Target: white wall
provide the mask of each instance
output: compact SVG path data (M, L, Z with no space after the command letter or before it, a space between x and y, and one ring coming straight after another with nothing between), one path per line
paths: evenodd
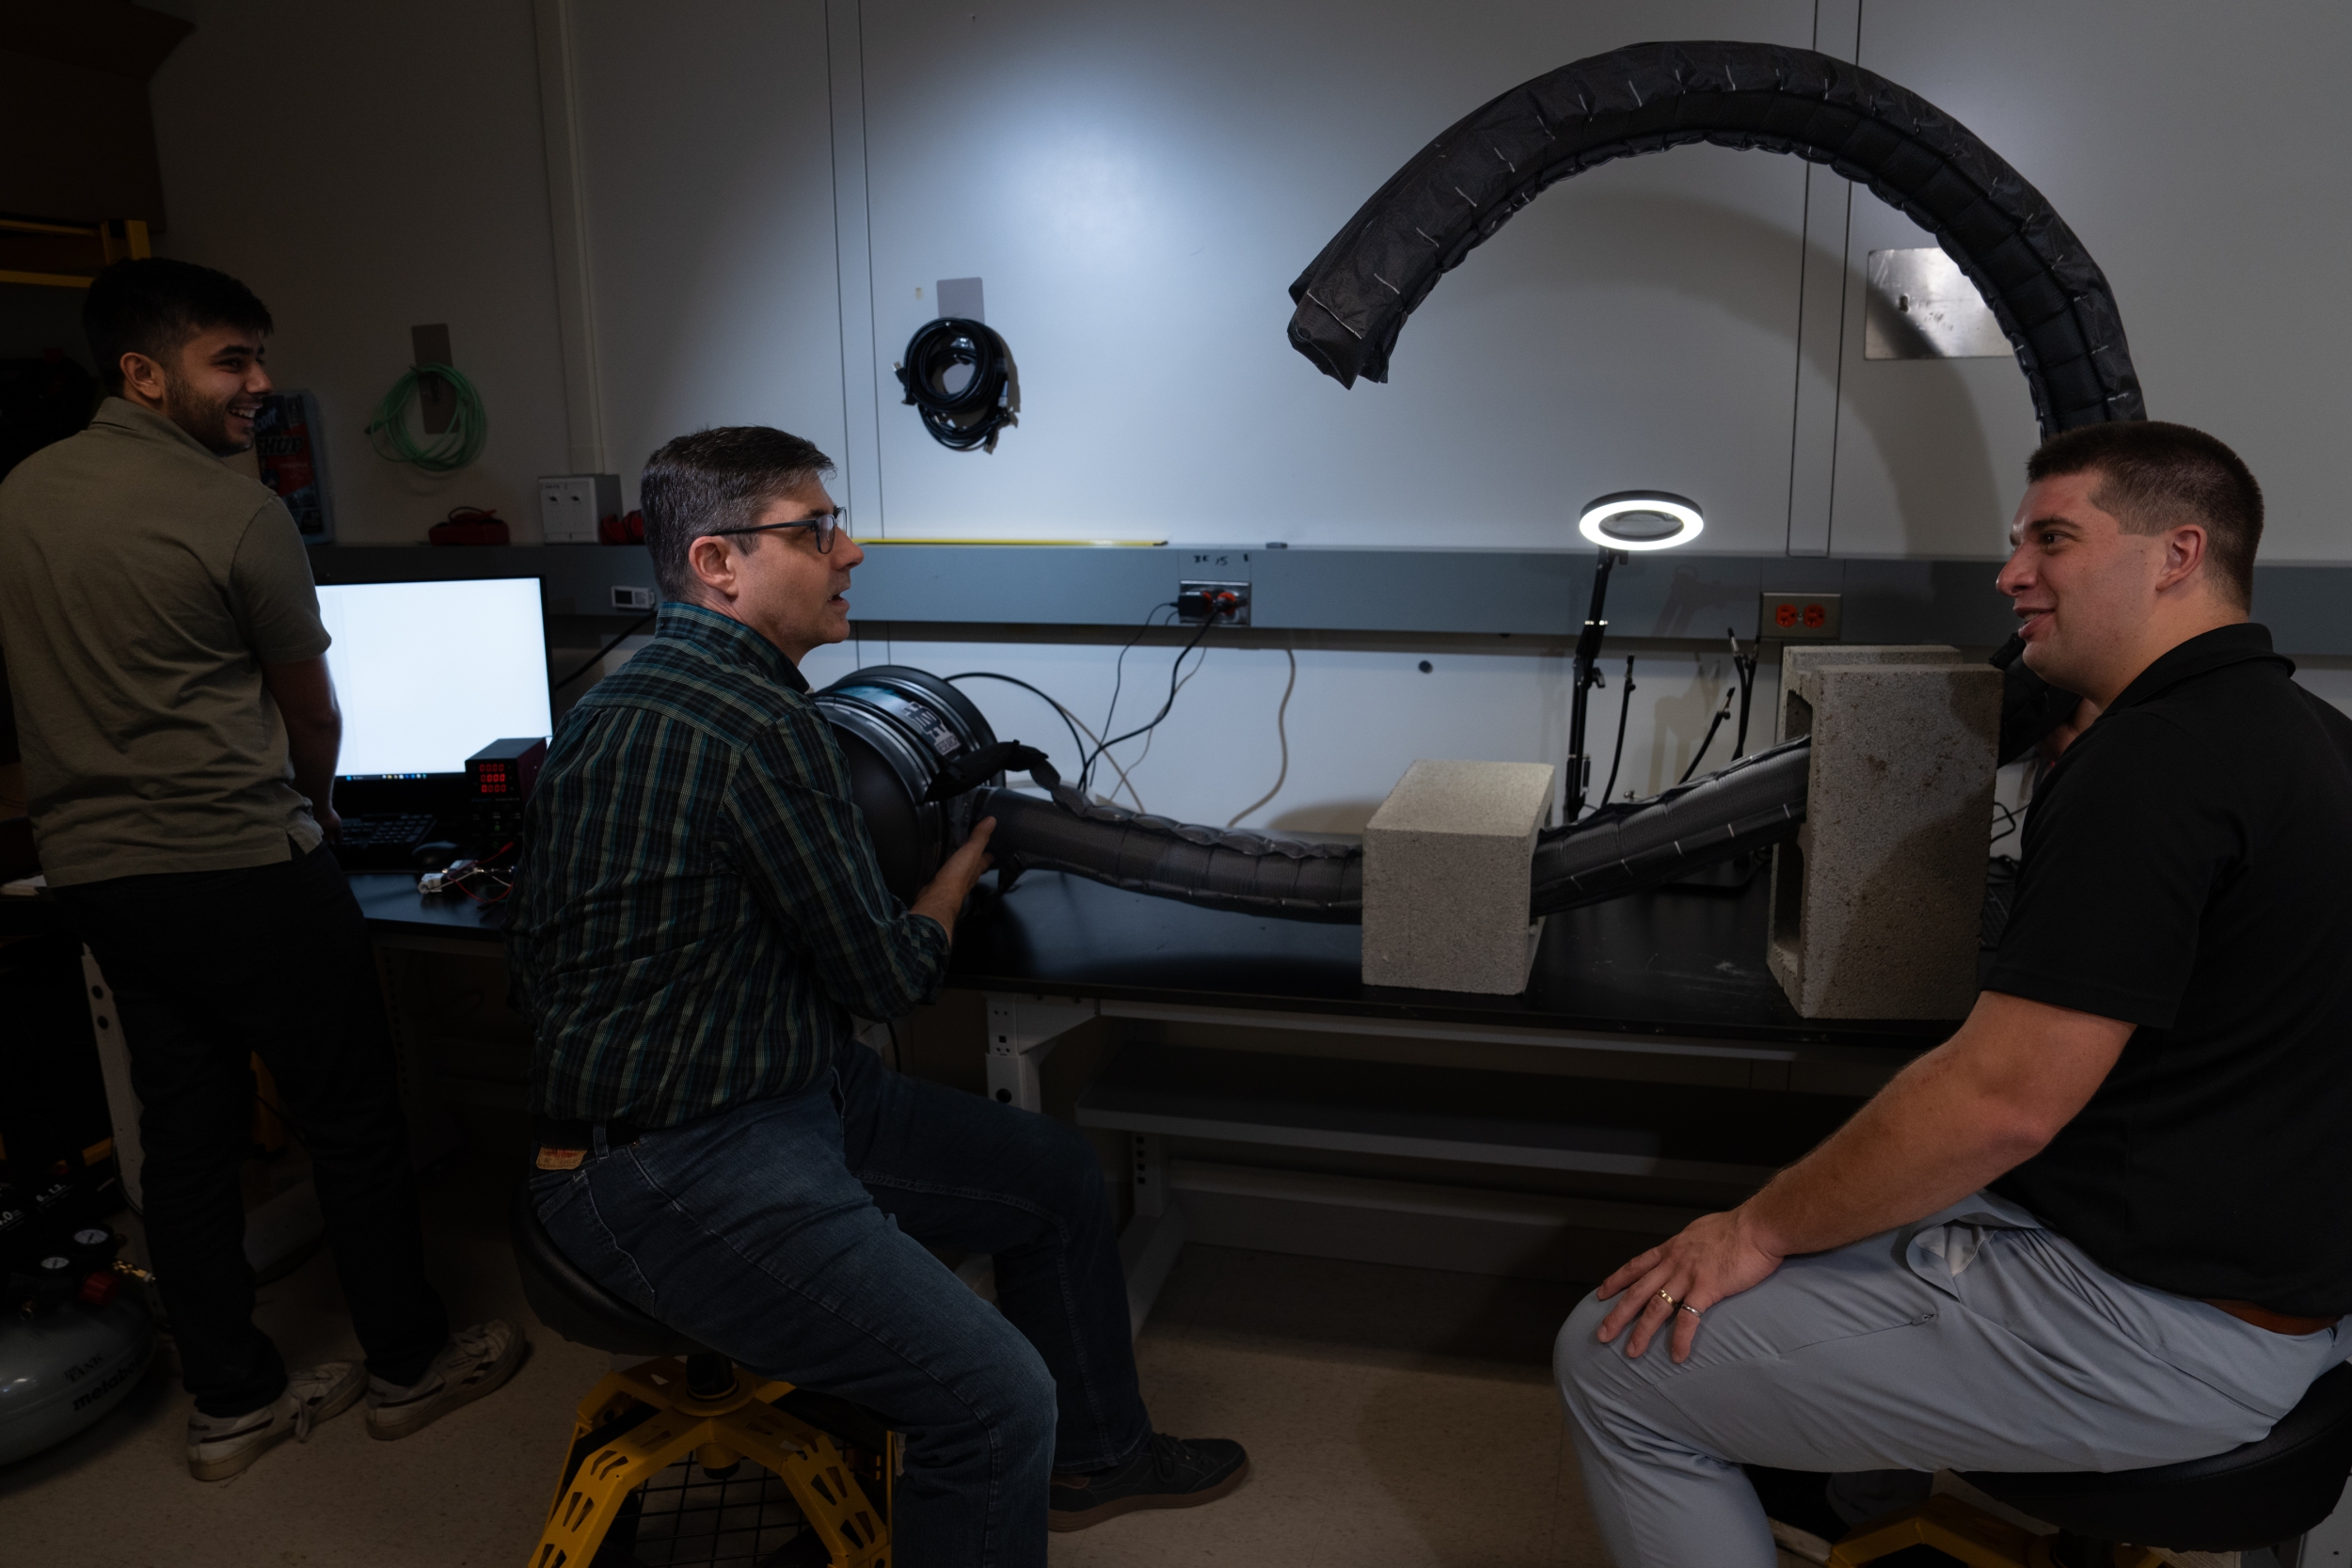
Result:
M2151 417L2200 425L2235 446L2265 486L2269 510L2265 562L2352 561L2352 531L2344 528L2337 448L2352 417L2352 387L2340 369L2352 356L2352 317L2325 304L2326 279L2352 243L2352 207L2342 197L2352 130L2337 112L2339 63L2352 45L2352 8L2274 0L2215 7L2191 0L1978 0L1963 8L1937 0L1863 0L1859 62L1921 94L1976 132L2051 199L2112 282ZM1850 286L1832 547L1836 554L1996 556L2037 434L2013 360L1864 361L1860 290ZM1848 260L1858 270L1869 250L1931 243L1896 211L1858 194Z
M349 543L415 543L455 504L495 507L523 543L539 539L535 477L565 469L565 431L532 8L528 0L410 0L399 6L313 5L292 0L183 0L176 8L198 24L153 78L152 100L171 226L157 249L237 274L269 305L277 323L269 366L279 386L313 389L322 404L340 540ZM362 432L378 402L411 360L410 325L447 323L455 364L477 386L489 414L490 442L478 464L437 479L376 457Z
M1557 655L1300 650L1286 718L1290 767L1281 792L1238 824L1319 832L1357 832L1416 757L1563 763L1566 749L1568 659ZM1225 824L1267 791L1283 770L1276 724L1289 669L1282 649L1212 647L1195 657L1170 715L1150 740L1126 743L1116 752L1147 809L1184 820ZM1587 743L1598 753L1591 792L1598 798L1614 744L1625 653L1636 653L1635 690L1617 796L1655 794L1683 773L1732 679L1728 657L1634 643L1604 656L1610 687L1592 694ZM867 640L817 651L803 668L812 684L823 686L863 665L897 661L945 676L980 669L1014 676L1050 692L1098 735L1113 689L1112 657L1089 646ZM1072 738L1053 711L1032 695L998 682L959 682L1001 736L1036 744L1074 783ZM1138 647L1127 656L1118 731L1149 721L1168 694L1174 647ZM1772 740L1776 667L1762 670L1752 703L1751 750ZM1737 708L1708 752L1709 768L1730 760ZM1109 794L1120 781L1106 766L1097 766L1095 791Z
M864 69L878 362L885 377L914 330L935 313L936 279L977 275L1022 370L1023 420L992 455L950 452L930 440L909 408L882 408L882 486L891 533L1263 542L1552 546L1571 541L1575 510L1596 494L1652 483L1700 499L1714 548L1778 551L1786 535L1804 169L1795 160L1701 148L1610 166L1553 188L1440 285L1404 332L1391 383L1342 390L1287 343L1291 279L1398 166L1454 120L1539 70L1642 38L1680 35L1808 42L1813 8L1802 0L1607 0L1570 7L1509 0L1446 8L1340 0L1219 0L1161 8L1024 0L975 11L941 0L865 7Z
M1392 385L1338 389L1283 341L1287 282L1357 205L1433 133L1502 87L1582 54L1661 35L1808 40L1814 8L1803 0L1422 6L1216 0L1175 9L1058 1L833 3L834 66L824 0L700 0L660 7L572 0L590 258L610 460L629 478L655 442L707 421L776 420L848 456L831 109L862 114L869 228L874 330L848 346L884 378L879 496L859 498L861 526L929 535L1147 536L1200 541L1552 543L1581 499L1629 483L1679 486L1709 505L1708 548L1776 549L1785 527L1803 168L1792 159L1701 148L1613 165L1553 188L1442 283L1404 332ZM279 312L275 370L323 395L345 538L412 540L454 501L496 505L533 538L531 479L567 467L532 9L526 0L358 8L255 0L168 0L199 24L155 80L155 113L174 224L163 248L240 272ZM2173 0L1988 1L1963 13L1920 0L1863 0L1860 57L1967 122L2050 196L2113 279L2153 413L2205 423L2244 448L2274 499L2269 561L2352 559L2336 510L2331 435L2352 413L2352 322L2324 309L2319 275L2352 236L2352 207L2329 198L2352 133L2325 112L2352 11L2272 0L2223 8ZM1839 554L1994 554L2035 431L2010 361L1871 362L1861 358L1859 271L1868 249L1926 243L1905 218L1864 194L1853 202L1832 547ZM1023 367L1025 420L993 455L948 453L925 438L887 375L942 277L977 275ZM492 445L474 471L429 481L373 457L358 430L408 357L407 326L442 320L491 408Z
M1403 334L1392 384L1340 390L1284 342L1288 282L1359 202L1430 135L1501 88L1584 54L1656 36L1809 39L1806 0L1426 6L1312 0L1164 8L1042 0L959 8L935 1L572 0L589 258L609 452L628 480L655 443L705 422L774 420L851 453L843 353L835 111L864 125L867 157L847 168L869 200L874 331L850 344L885 377L940 277L977 275L1023 367L1025 420L992 456L938 450L894 401L880 407L879 495L857 494L860 526L902 534L1141 536L1203 541L1552 543L1577 502L1606 488L1661 483L1708 502L1711 547L1776 550L1786 524L1803 166L1789 158L1699 148L1613 165L1553 188L1439 286ZM199 28L163 68L153 96L174 226L163 248L245 275L278 312L274 370L323 396L343 538L411 541L454 502L497 505L534 538L533 477L568 466L535 40L530 0L376 8L182 0ZM2246 450L2274 501L2270 560L2352 560L2331 507L2351 329L2317 287L2352 215L2333 193L2349 133L2322 116L2352 14L2276 0L2216 8L2178 0L1950 6L1864 0L1860 58L1955 113L2049 194L2113 278L2153 413L2205 423ZM1859 271L1867 251L1923 237L1866 193L1853 203L1833 547L1840 554L1993 554L2034 431L2013 362L1863 362ZM1557 657L1399 654L1301 654L1291 784L1252 821L1338 826L1420 754L1554 760L1565 751L1565 670ZM1273 780L1279 652L1215 653L1136 780L1152 809L1220 822ZM374 458L358 429L408 356L407 326L442 320L490 405L492 444L475 470L430 482ZM1645 652L1628 764L1645 792L1672 780L1712 709L1707 656ZM1106 649L898 643L819 656L811 675L878 658L1022 673L1098 715L1111 679ZM1049 742L1059 727L1007 689L974 691L1009 732ZM1596 747L1613 735L1614 691L1596 694ZM1166 678L1165 650L1130 660Z
M793 431L845 458L825 36L821 5L706 0L690 7L643 5L639 0L573 0L591 278L608 460L624 476L633 506L637 476L648 455L669 437L714 424L765 423Z

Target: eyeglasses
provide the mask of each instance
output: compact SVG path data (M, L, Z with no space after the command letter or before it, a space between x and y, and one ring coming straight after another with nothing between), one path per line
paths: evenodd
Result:
M814 531L817 546L820 554L830 554L836 538L848 535L848 513L846 508L837 508L831 512L794 521L754 525L732 529L709 531L706 536L738 535L793 529L808 529Z

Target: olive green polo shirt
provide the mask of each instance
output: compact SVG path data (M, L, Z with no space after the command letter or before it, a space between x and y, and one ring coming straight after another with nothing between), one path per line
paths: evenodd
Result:
M292 781L285 727L262 683L260 665L312 658L329 646L299 531L278 499L254 480L237 473L166 418L109 397L86 431L33 453L0 481L0 626L37 846L47 880L61 886L135 875L230 869L284 862L318 847L323 835Z

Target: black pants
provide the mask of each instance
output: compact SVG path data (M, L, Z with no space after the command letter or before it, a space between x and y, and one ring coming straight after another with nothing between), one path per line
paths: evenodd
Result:
M57 889L57 896L112 987L142 1111L144 1220L150 1251L183 1362L185 1386L204 1414L231 1417L267 1405L285 1389L286 1368L274 1343L253 1324L254 1278L245 1255L240 1165L250 1150L255 1085L248 1059L257 1053L275 1079L281 1111L308 1151L342 1286L371 1373L403 1386L418 1381L449 1336L443 1306L423 1276L421 1231L390 1042L363 917L333 856L324 847L283 863L225 871L135 876Z

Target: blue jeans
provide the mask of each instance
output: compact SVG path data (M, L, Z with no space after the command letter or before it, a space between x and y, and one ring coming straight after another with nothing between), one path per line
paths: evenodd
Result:
M1103 1470L1127 1460L1151 1434L1134 1368L1125 1286L1099 1164L1090 1143L1068 1124L887 1071L870 1052L850 1045L815 1086L609 1147L600 1135L578 1171L532 1175L535 1206L554 1241L580 1268L639 1308L760 1373L851 1400L875 1411L906 1436L906 1469L894 1497L894 1560L929 1568L1043 1564L1050 1471ZM993 1255L998 1306L980 1300L921 1243Z

